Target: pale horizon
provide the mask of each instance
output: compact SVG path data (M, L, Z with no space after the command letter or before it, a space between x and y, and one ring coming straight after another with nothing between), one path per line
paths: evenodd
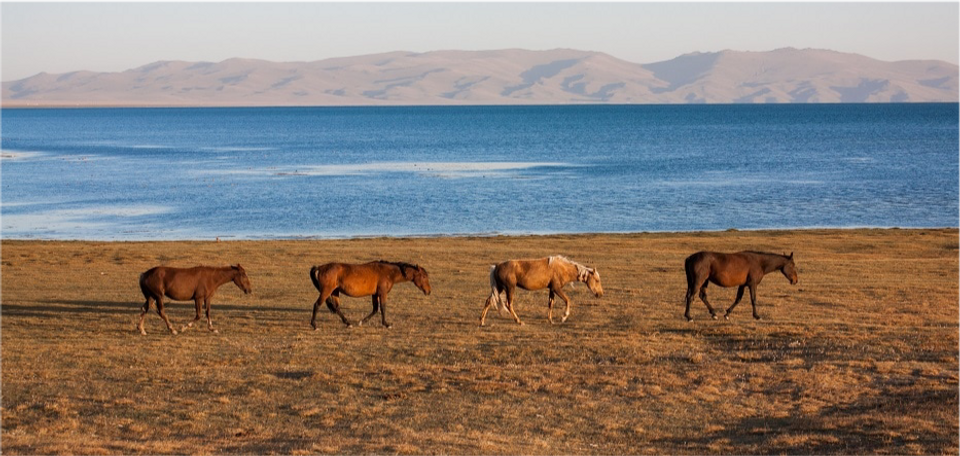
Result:
M398 51L421 53L443 50L474 51L509 49L545 50L566 49L601 52L629 62L647 65L691 53L725 51L763 52L781 48L818 49L857 54L883 61L938 60L957 65L960 38L957 3L418 3L149 3L2 3L2 82L15 81L41 73L57 74L77 71L118 72L160 61L188 61L219 62L233 58L256 59L277 62L304 62Z

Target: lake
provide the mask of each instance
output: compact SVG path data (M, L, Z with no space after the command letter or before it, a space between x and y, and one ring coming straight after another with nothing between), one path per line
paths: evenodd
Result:
M723 105L283 108L166 108L2 109L1 226L3 239L71 239L94 240L334 238L342 237L645 232L833 227L958 227L958 104Z

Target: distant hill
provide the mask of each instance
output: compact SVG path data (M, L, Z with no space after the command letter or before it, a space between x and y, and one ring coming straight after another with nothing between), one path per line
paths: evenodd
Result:
M92 105L115 106L332 106L355 105L495 105L544 104L815 103L860 102L958 102L958 66L940 61L911 61L885 62L854 54L823 50L786 48L765 52L729 51L687 54L667 61L645 64L627 62L603 53L563 49L544 51L511 50L477 51L398 52L306 62L274 62L238 58L217 62L162 61L121 72L107 73L80 71L63 74L42 74L1 84L3 106L49 106Z

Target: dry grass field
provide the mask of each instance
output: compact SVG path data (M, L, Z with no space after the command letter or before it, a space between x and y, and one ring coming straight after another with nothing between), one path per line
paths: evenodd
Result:
M675 453L958 454L958 231L893 229L457 238L199 242L2 242L2 453L7 454L423 454L626 454ZM331 261L361 262L380 259L420 262L430 273L433 294L425 296L408 283L393 288L386 309L392 329L381 328L379 319L349 329L324 308L316 332L308 324L316 293L307 276L310 266ZM794 287L777 272L759 285L760 321L751 319L748 297L728 320L713 321L700 301L692 307L693 323L683 320L684 258L697 250L751 250L794 253L801 281ZM186 266L240 262L248 271L254 294L245 295L230 283L221 287L212 306L216 335L201 325L176 336L169 334L154 311L148 316L145 337L135 329L142 300L137 275L155 265ZM488 265L505 259L538 257L559 253L600 270L606 295L598 300L581 283L572 286L573 312L566 324L551 326L546 319L546 291L520 293L517 307L525 327L493 312L482 329L477 322L488 291ZM343 298L345 313L354 321L370 312L370 299ZM193 303L175 303L166 309L176 328L193 318ZM735 290L711 287L712 302L725 309L733 301Z

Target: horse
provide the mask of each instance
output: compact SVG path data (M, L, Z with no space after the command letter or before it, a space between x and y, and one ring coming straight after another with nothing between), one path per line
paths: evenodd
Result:
M717 319L717 315L707 299L706 288L710 282L723 287L739 286L735 301L726 311L724 318L729 320L729 315L742 299L745 288L749 288L754 319L762 319L757 312L756 288L766 274L779 270L794 286L798 281L797 271L793 259L793 252L789 256L755 251L744 251L731 254L702 251L689 256L685 261L685 269L688 286L686 296L686 309L684 315L688 321L692 321L690 314L690 304L699 289L699 296L710 312L713 319Z
M238 264L234 266L219 267L201 266L190 268L179 268L159 266L150 269L140 275L139 282L142 293L146 299L140 317L138 328L142 335L146 335L143 324L145 316L149 309L151 300L155 300L158 313L172 334L176 335L177 331L173 328L164 311L163 296L179 301L195 300L196 318L181 329L181 333L200 320L201 304L205 305L208 329L215 333L210 316L211 298L220 286L231 281L246 294L251 294L251 284L243 267Z
M525 290L538 290L549 287L548 320L554 325L552 312L556 296L560 296L565 302L565 312L560 323L565 322L570 314L570 298L562 291L565 285L574 281L583 282L598 298L604 295L598 271L572 261L562 256L551 256L547 258L528 260L510 260L491 266L489 276L491 292L485 303L480 319L480 326L484 326L487 313L492 305L496 305L498 312L505 306L500 293L506 292L506 307L518 324L522 326L524 324L517 315L514 309L514 293L517 286Z
M311 325L315 330L319 330L316 323L317 313L321 303L325 302L331 312L337 313L347 327L353 326L340 309L339 295L342 293L351 297L372 296L372 312L357 323L359 327L379 311L382 325L387 328L392 327L387 322L385 316L385 304L388 293L396 283L411 281L427 296L431 293L428 272L418 265L401 262L389 262L380 260L362 264L330 263L311 267L310 278L320 295L314 304Z

